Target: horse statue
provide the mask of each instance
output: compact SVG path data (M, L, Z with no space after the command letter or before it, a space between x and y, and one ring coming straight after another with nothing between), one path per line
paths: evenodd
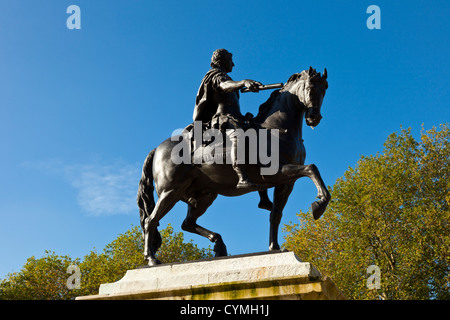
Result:
M315 164L304 165L306 153L302 138L302 126L304 117L307 125L313 127L317 126L322 118L320 110L328 85L326 68L322 75L311 67L309 69L292 75L280 90L273 91L269 99L261 105L257 116L253 118L253 124L259 128L270 130L278 129L279 148L277 169L275 174L265 175L260 174L261 164L246 164L249 177L263 190L274 187L273 202L270 215L269 250L279 250L278 232L283 210L292 191L296 180L302 177L309 177L314 183L318 191L317 199L311 206L313 216L316 220L324 213L331 196L324 183ZM161 236L157 229L159 222L173 207L179 200L188 203L187 216L182 224L182 229L208 238L214 245L215 256L227 256L227 250L220 234L211 231L197 224L197 219L202 216L218 195L231 196L239 196L257 190L237 189L236 185L238 178L230 164L204 164L198 165L183 163L176 164L171 159L172 151L179 142L169 138L149 153L144 163L139 184L137 201L139 206L141 226L143 230L144 246L144 256L150 266L160 264L155 255L161 244ZM153 194L155 189L158 196L156 205Z

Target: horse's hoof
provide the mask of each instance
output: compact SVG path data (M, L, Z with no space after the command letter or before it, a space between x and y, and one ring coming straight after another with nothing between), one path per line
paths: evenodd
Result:
M226 247L222 240L220 236L219 236L214 245L213 251L215 252L215 257L219 257L226 256L228 255Z
M280 246L276 243L271 243L269 246L269 251L275 251L280 250Z
M226 256L228 255L226 247L223 243L223 245L217 245L217 243L214 247L213 251L215 252L215 257L219 257Z
M311 208L313 214L314 220L316 220L320 218L323 214L324 213L328 203L315 201L315 202L312 203Z
M162 264L158 259L152 258L154 259L148 259L148 266L151 267L161 264Z
M258 205L258 208L263 209L267 209L265 210L271 211L273 206L273 203L269 200L261 200Z

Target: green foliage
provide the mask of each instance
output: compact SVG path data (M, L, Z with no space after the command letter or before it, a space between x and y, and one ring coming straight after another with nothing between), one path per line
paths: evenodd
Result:
M45 251L45 256L36 260L34 256L27 259L27 261L20 272L9 274L7 279L0 281L0 299L9 300L17 300L15 299L28 300L41 299L50 300L71 299L76 295L68 289L66 283L70 275L65 272L70 265L78 263L78 260L73 260L68 256L58 256L53 252Z
M72 299L77 296L97 294L100 284L114 282L122 278L127 270L136 268L145 265L143 257L143 244L140 230L136 225L107 245L101 253L93 250L80 261L79 259L72 260L69 256L59 256L46 250L46 256L39 259L29 258L20 272L11 274L5 279L0 282L0 299L13 300L17 299L28 300L39 300L48 299L53 300ZM165 229L161 231L163 242L157 257L164 263L168 263L201 259L213 256L211 248L199 249L192 241L184 242L183 232L175 233L170 225ZM71 274L67 272L67 268L73 264L78 265L81 273L81 288L72 290L68 289L67 282Z
M325 214L320 220L314 221L309 213L299 212L299 223L286 225L285 229L288 233L284 246L288 249L296 252L301 259L312 262L322 272L330 276L340 289L351 299L450 299L450 166L449 129L448 125L441 125L441 130L434 128L426 132L422 129L420 141L416 141L412 136L410 129L390 135L385 143L383 153L374 156L362 157L355 168L349 168L343 177L337 180L331 191L333 198ZM369 290L366 285L367 275L366 271L369 265L377 265L381 270L381 290Z

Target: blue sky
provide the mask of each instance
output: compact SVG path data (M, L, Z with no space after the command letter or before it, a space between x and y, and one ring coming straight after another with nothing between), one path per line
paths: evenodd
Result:
M139 221L135 198L142 165L147 153L177 129L191 123L195 98L201 79L208 69L212 52L218 48L226 48L234 54L235 70L229 75L236 80L247 78L265 83L284 82L293 74L313 66L320 71L327 67L329 86L322 108L323 121L314 131L304 126L304 137L307 154L306 162L317 165L327 185L331 185L363 155L376 154L390 133L410 126L416 136L423 126L427 129L449 121L449 29L450 3L443 1L226 1L176 1L0 0L0 278L10 272L19 271L29 256L41 257L46 250L81 258L95 248L99 250ZM219 197L199 221L201 225L221 234L231 254L265 251L268 247L268 212L257 208L257 193L237 198ZM295 213L307 210L317 194L313 183L305 178L298 181L284 212L282 224L296 220ZM256 113L259 105L269 97L270 92L241 94L241 111ZM163 228L170 222L177 232L186 214L186 205L180 202L161 222ZM81 7L81 30L70 30L66 27L67 7L72 4ZM373 3L381 8L381 30L368 30L366 8ZM185 234L201 247L209 246L209 241L197 235Z

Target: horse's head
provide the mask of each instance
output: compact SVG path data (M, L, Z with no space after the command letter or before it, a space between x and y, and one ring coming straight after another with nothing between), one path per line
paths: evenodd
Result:
M305 115L306 124L313 127L317 126L322 118L320 111L325 93L328 87L327 76L327 71L325 68L323 76L310 66L309 70L305 70L300 73L296 73L290 77L285 86L285 90L287 90L298 97L299 100L306 110Z

